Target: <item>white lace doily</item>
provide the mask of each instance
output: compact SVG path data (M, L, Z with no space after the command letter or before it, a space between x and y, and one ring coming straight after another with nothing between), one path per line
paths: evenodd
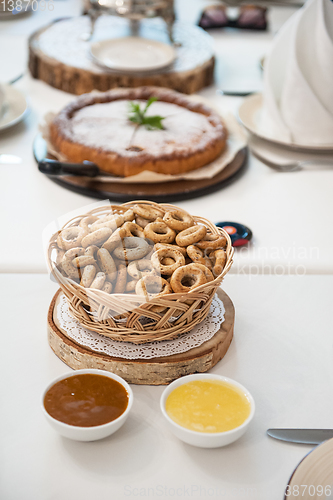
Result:
M118 357L126 359L149 359L159 357L169 356L185 352L193 348L198 347L213 337L220 327L224 320L225 309L222 301L215 294L208 314L204 321L195 327L189 332L174 340L157 341L151 343L138 345L128 342L121 342L112 340L104 336L86 329L75 319L70 314L68 308L68 304L64 295L61 295L57 309L57 316L60 328L65 332L66 336L78 344L88 348L95 352L105 354L112 357Z

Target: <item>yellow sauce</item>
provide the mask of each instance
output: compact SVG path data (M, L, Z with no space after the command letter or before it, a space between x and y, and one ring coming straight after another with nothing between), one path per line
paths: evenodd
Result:
M245 394L235 386L223 381L212 379L210 380L197 380L186 383L178 387L170 393L166 401L166 412L172 420L181 426L194 431L209 433L224 432L235 428L241 425L250 415L251 403Z

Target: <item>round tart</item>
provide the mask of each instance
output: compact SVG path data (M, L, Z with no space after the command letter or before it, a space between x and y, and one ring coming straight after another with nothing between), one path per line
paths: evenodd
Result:
M173 175L190 171L206 165L218 157L226 147L227 131L219 115L208 107L200 103L195 103L182 94L171 90L157 87L141 87L132 89L117 89L102 93L85 94L66 106L54 119L50 128L50 138L53 146L71 161L80 163L86 160L96 163L102 170L114 175L126 177L140 173L144 170ZM158 116L163 117L162 123L163 129L149 129L145 126L130 121L130 102L135 102L143 110L148 100L153 97L158 99L149 106L145 116L149 117Z

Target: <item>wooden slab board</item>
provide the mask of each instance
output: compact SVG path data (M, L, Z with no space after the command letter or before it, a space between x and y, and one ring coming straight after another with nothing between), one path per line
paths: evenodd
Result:
M242 148L228 166L212 178L208 179L190 180L182 180L159 183L125 183L103 182L87 177L49 177L52 181L65 188L77 193L94 198L101 199L108 199L121 202L125 202L140 199L145 199L159 203L178 201L194 198L207 195L229 185L241 176L246 169L248 152L247 148ZM35 138L33 149L35 158L37 163L45 158L55 159L47 150L47 144L40 133Z
M167 87L184 93L191 94L213 83L215 58L212 38L200 27L175 22L173 29L173 34L176 45L177 57L171 68L147 73L126 73L116 72L98 65L94 63L90 55L90 42L83 39L84 35L90 31L90 21L88 15L75 18L68 18L57 20L35 32L29 39L29 67L31 75L58 89L78 95L96 90L104 91L117 87L134 87L152 85ZM131 35L127 20L111 16L102 16L97 20L95 31L92 42ZM159 20L143 20L140 24L140 36L164 42L170 44L164 23Z
M233 337L235 313L233 303L224 291L218 289L218 296L223 302L225 309L225 320L216 334L209 340L200 346L183 353L170 356L150 359L127 360L122 358L111 357L104 354L98 353L77 344L68 338L60 327L57 318L57 304L61 293L61 289L56 293L50 305L48 313L48 340L52 349L61 360L73 369L95 368L112 372L124 378L129 384L164 385L182 376L194 373L203 373L210 369L225 356Z

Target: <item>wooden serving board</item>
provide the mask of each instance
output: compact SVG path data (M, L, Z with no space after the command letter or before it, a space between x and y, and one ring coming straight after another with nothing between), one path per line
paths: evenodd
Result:
M41 80L54 87L64 91L78 95L96 90L104 91L117 87L135 87L147 85L153 85L166 87L188 94L193 93L213 83L214 69L214 52L212 38L200 27L175 22L173 29L173 36L176 43L176 59L171 68L147 73L126 73L116 72L95 63L90 54L90 43L111 38L117 38L131 35L129 25L126 19L110 16L101 16L97 21L92 42L82 39L90 30L90 21L88 16L81 17L60 19L40 29L29 38L29 68L33 77ZM160 19L141 21L139 36L169 43L165 25Z
M61 186L74 192L97 199L108 199L121 202L125 202L140 199L145 199L159 203L178 201L204 196L216 191L230 184L240 177L246 168L248 151L247 148L242 148L229 165L211 179L187 180L182 180L159 183L125 183L103 182L86 177L50 177L51 180ZM45 158L55 159L47 150L47 145L41 134L36 136L33 148L35 158L37 163Z
M48 313L48 340L52 349L61 360L73 369L95 368L110 371L122 377L129 383L151 385L165 385L182 376L198 372L206 372L225 356L233 337L235 313L233 303L224 291L218 289L218 296L223 302L225 309L225 320L216 334L209 340L200 346L183 353L161 358L129 360L108 356L78 345L68 338L60 327L57 317L57 303L62 293L60 289L55 295L50 305Z

